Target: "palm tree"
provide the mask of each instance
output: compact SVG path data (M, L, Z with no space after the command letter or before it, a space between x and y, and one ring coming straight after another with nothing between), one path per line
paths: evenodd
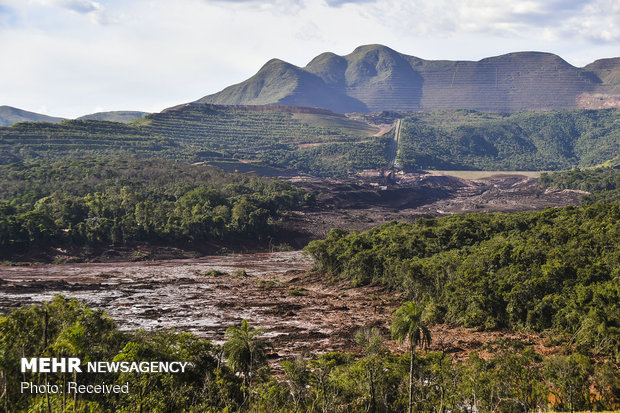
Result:
M90 358L88 353L86 350L87 346L87 342L86 338L87 334L87 329L85 325L79 321L75 321L74 323L65 327L58 335L55 342L52 345L52 349L62 354L70 354L74 357L79 357L87 362ZM78 393L74 391L73 405L73 409L77 411L77 399ZM73 380L77 382L77 373L74 369L73 374ZM63 407L66 403L66 394L63 392ZM66 382L66 376L63 372L63 386Z
M413 397L412 391L413 383L413 370L415 354L415 349L418 344L424 347L431 342L430 332L426 326L423 319L425 307L416 303L411 301L403 304L394 312L394 320L391 326L391 331L392 337L401 343L407 339L409 344L410 356L409 387L409 406L408 411L412 413Z
M255 328L250 327L248 321L243 319L240 327L232 326L226 330L226 336L230 338L223 344L223 354L231 368L235 371L240 372L243 376L244 386L247 388L251 385L252 375L257 368L266 363L266 355L267 351L271 346L269 342L258 337L265 333L266 329L261 327Z

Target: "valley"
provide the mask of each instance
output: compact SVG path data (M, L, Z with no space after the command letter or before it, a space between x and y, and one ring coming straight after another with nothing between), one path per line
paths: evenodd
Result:
M358 349L354 339L355 331L363 326L378 327L387 337L392 313L403 299L403 295L381 286L354 287L350 282L336 279L330 280L310 271L313 263L309 256L299 251L213 256L181 260L51 265L41 265L25 267L0 267L0 312L5 313L22 305L42 304L58 294L76 298L93 308L102 310L115 319L122 330L171 330L189 332L217 343L226 342L225 329L246 319L253 325L266 327L266 336L275 348L269 358L275 368L282 359L298 356L310 356L337 351L345 352ZM534 343L539 351L549 354L555 351L554 346L544 345L544 336L503 331L482 332L453 325L436 325L432 330L435 341L430 349L445 352L458 359L464 359L472 351L483 351L484 343L509 336ZM394 351L401 349L395 341L388 345Z
M133 231L127 227L128 236L125 242L90 243L86 245L48 242L27 250L14 252L13 260L35 263L104 262L141 261L200 257L205 254L224 254L228 252L261 252L280 249L301 249L311 241L325 238L332 228L362 231L393 221L413 222L417 219L467 213L516 212L580 204L585 191L569 189L543 188L534 176L540 173L460 171L434 171L409 173L384 170L364 173L347 179L325 179L294 175L280 178L299 191L296 202L302 202L301 194L310 199L306 204L295 204L275 215L273 224L258 230L263 236L258 238L249 228L246 237L239 236L231 227L228 231L229 237L202 235L191 242L184 241L185 236L179 235L168 241L160 238L149 242L139 237L128 238ZM128 183L126 176L142 176L130 165L118 164L120 185ZM136 164L149 169L153 176L165 172L166 163L141 163ZM203 170L200 166L192 166L183 173L215 173L215 168ZM107 171L96 174L106 174L110 183L116 174ZM215 224L210 222L208 216L201 216L207 228ZM70 188L76 177L70 176L65 187ZM136 215L123 209L115 213ZM113 231L108 225L97 230ZM159 230L162 235L174 228ZM180 169L176 179L184 179ZM220 223L217 231L225 235ZM152 205L146 204L153 211L157 211ZM44 168L42 174L50 173ZM53 214L67 214L59 211Z
M620 0L405 1L401 0L135 0L0 0L0 413L620 413Z
M136 111L97 112L74 120L50 118L6 106L0 110L0 171L0 407L67 411L66 397L24 397L6 384L24 379L16 367L24 354L69 355L102 360L187 360L195 366L188 375L108 375L106 381L128 383L141 391L115 400L96 396L73 400L73 411L111 411L137 405L149 411L406 411L408 386L413 390L409 411L492 411L511 412L574 408L604 409L619 407L619 271L620 110L615 106L617 58L577 68L548 53L514 53L474 62L426 61L376 45L360 47L350 55L321 54L303 69L274 58L253 78L196 101L149 114ZM28 374L30 380L63 383L68 376ZM553 93L535 82L552 79Z

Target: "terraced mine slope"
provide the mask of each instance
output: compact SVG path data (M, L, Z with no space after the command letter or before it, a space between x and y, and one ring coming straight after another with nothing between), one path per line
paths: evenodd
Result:
M254 157L257 151L280 149L284 147L339 142L352 142L360 137L373 135L377 130L362 122L350 120L343 116L325 111L305 111L301 108L255 107L219 107L212 105L187 105L149 116L146 121L140 122L141 128L153 135L172 137L185 144L197 146L207 146L213 150L239 158ZM304 114L307 121L313 124L302 121Z
M426 169L449 170L554 170L597 165L616 159L620 150L620 111L616 109L551 112L528 112L506 115L464 110L423 113L403 113L360 115L354 118L319 109L275 106L219 106L207 104L189 104L135 120L129 124L101 121L65 121L58 125L47 123L22 123L0 129L0 164L36 159L56 159L87 155L129 155L197 162L206 162L229 171L254 172L264 175L287 175L302 172L317 176L342 177L361 170L386 168L394 164L408 170ZM394 138L395 125L401 125L398 139Z
M280 170L265 173L283 173L282 167L319 175L345 175L349 169L378 168L387 165L387 154L391 140L390 136L374 137L379 129L366 123L323 110L275 107L227 107L208 105L186 105L138 119L130 124L101 121L66 121L59 125L40 123L23 123L0 129L0 164L33 159L57 159L69 156L127 154L197 162L207 161L230 170L251 171L264 166L280 168Z
M340 112L366 112L390 110L408 111L458 109L470 109L509 112L524 110L620 107L620 58L599 60L583 68L574 67L555 54L536 52L519 52L473 61L432 61L402 54L382 45L367 45L359 47L346 57L324 52L302 68L277 59L270 60L250 79L199 99L197 103L232 104L273 104L321 107Z
M21 123L8 127L0 128L0 163L4 164L33 159L58 159L74 156L123 154L128 153L139 155L159 156L178 153L177 145L170 141L152 136L138 128L114 122L94 121L65 121L60 124L44 123Z

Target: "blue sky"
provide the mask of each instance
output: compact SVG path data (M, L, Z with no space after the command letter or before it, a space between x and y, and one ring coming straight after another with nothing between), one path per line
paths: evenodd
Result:
M426 59L474 60L515 51L534 50L556 53L575 66L582 66L600 58L620 56L620 2L616 0L543 0L521 1L475 0L177 0L0 0L0 105L8 105L57 116L72 117L103 110L135 110L154 111L202 97L250 77L269 59L275 57L303 66L319 53L328 51L346 55L361 44L381 43L403 53Z

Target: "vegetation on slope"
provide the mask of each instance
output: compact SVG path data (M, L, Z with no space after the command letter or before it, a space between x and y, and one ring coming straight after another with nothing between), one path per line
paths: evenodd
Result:
M305 249L312 255L320 271L352 279L359 284L379 282L403 291L419 302L426 302L432 307L436 321L490 329L502 328L543 330L552 328L571 335L579 348L620 357L620 243L620 203L612 203L514 214L469 214L436 219L421 219L413 223L391 223L360 233L333 229L325 240L311 242Z
M562 171L549 174L545 173L540 176L540 183L545 187L553 187L561 189L571 189L591 192L583 197L584 203L589 204L597 202L611 202L620 200L620 169L604 167L605 168L585 169L576 169L568 171Z
M258 161L271 166L296 170L322 176L344 176L349 169L376 168L386 165L389 137L377 138L367 137L375 132L362 122L347 119L334 114L314 113L296 113L301 109L264 107L248 108L225 107L210 105L189 105L178 109L152 115L140 123L141 129L154 136L168 137L201 155L201 151L210 151L204 154L207 159L220 157L251 161Z
M405 169L492 170L555 170L597 165L616 156L620 151L620 112L616 109L594 111L585 110L558 112L526 112L509 115L495 114L461 110L448 112L417 113L409 115L403 120L401 132L401 147L397 157Z
M0 164L33 160L53 160L90 155L138 155L152 157L177 158L181 159L187 157L177 143L170 139L153 136L137 128L116 122L72 120L63 122L59 124L43 123L19 123L7 128L0 128Z
M390 137L369 137L377 131L365 123L322 111L305 113L296 108L271 108L267 107L249 108L219 107L208 105L191 105L139 119L128 125L112 122L86 120L66 121L59 125L40 123L23 123L0 129L0 164L40 159L53 160L86 155L104 155L153 157L193 162L233 160L266 164L274 167L292 169L317 175L344 176L351 169L383 167L386 163Z
M265 240L272 235L273 225L281 211L298 207L309 200L308 194L283 181L229 174L215 168L183 164L160 160L112 159L91 158L49 163L41 161L32 163L0 166L0 175L6 178L0 182L0 250L7 254L43 246L118 244L136 241L148 241L154 243L198 243L210 240L242 239Z
M23 123L0 129L0 164L39 159L53 160L85 155L104 155L152 157L193 162L231 163L288 169L317 176L342 177L353 171L386 167L393 143L393 131L377 138L371 135L377 131L366 123L324 111L289 107L225 107L210 105L186 105L124 124L101 121L66 121L59 125L40 123ZM614 158L620 151L619 110L610 110L538 113L530 112L506 115L460 110L455 111L410 114L403 120L398 158L404 169L483 170L554 170L595 165Z
M473 352L466 361L458 362L443 352L389 353L379 329L361 329L355 338L363 353L362 357L347 353L329 353L313 357L282 361L280 375L274 376L266 362L268 344L260 328L253 328L244 319L241 326L231 326L227 331L227 342L221 347L186 333L131 331L120 331L113 320L75 300L57 296L51 302L12 310L0 319L0 386L3 390L0 406L4 411L48 411L61 412L146 411L153 412L208 411L335 412L384 412L405 411L410 403L415 412L473 410L505 413L514 412L589 409L597 410L610 409L618 402L619 374L613 363L597 361L589 355L567 350L567 354L544 357L522 342L499 341L487 345L484 358ZM32 357L79 357L83 362L188 362L185 373L62 373L20 373L20 359L25 355ZM46 393L20 390L22 383L65 390L72 380L83 386L103 384L125 386L126 393Z

